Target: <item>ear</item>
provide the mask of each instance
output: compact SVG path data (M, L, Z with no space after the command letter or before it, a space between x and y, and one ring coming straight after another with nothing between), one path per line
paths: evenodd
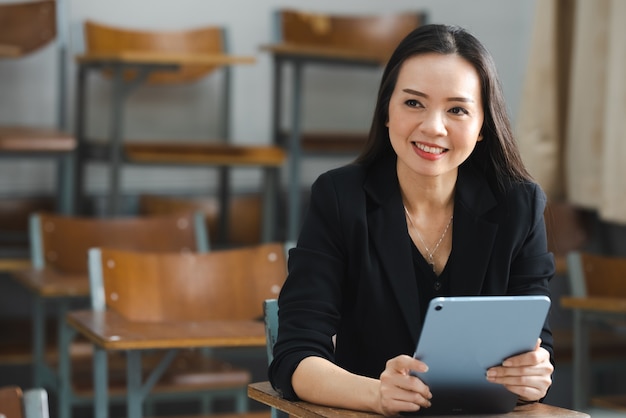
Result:
M477 142L478 142L482 141L484 137L483 136L482 132L480 133L479 134L477 138Z

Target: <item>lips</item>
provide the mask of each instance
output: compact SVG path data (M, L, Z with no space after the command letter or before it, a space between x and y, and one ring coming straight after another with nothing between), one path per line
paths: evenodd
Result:
M413 145L422 151L430 154L434 154L436 155L441 154L448 151L448 149L440 147L436 147L430 146L420 143L413 142Z

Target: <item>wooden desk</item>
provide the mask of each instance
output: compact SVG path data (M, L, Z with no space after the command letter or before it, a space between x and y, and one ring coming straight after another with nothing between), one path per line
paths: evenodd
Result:
M299 418L338 418L342 417L359 418L368 418L381 417L379 415L372 413L348 410L317 405L306 402L291 402L280 397L276 391L274 391L269 382L252 383L248 387L248 394L250 398L287 413L292 417ZM589 415L582 413L548 405L539 403L532 404L516 407L514 411L508 414L474 415L457 415L453 418L463 417L468 418L476 417L493 418L533 417L538 418L542 417L549 418L557 417L566 418L588 418ZM438 416L441 418L447 418L444 416Z
M38 269L31 267L12 272L12 278L32 294L32 359L33 387L55 387L60 386L60 376L70 376L69 349L73 336L64 325L65 316L74 302L81 299L85 300L90 295L89 282L87 275L78 275L72 276L60 274L49 268ZM47 358L46 352L49 347L46 329L47 306L49 301L54 301L54 312L57 331L56 340L56 353L60 356L62 352L67 358L66 362L59 361L53 366ZM70 394L69 390L60 396L60 402L69 404ZM61 418L69 417L69 406L67 414Z
M79 173L76 193L80 201L84 192L83 173L85 162L89 159L98 159L107 161L110 167L109 190L106 210L108 215L119 214L120 182L120 167L124 157L126 161L136 163L201 164L220 168L220 188L219 197L221 206L220 221L221 241L226 241L228 225L229 169L234 166L254 166L264 169L263 193L264 197L263 240L267 242L272 240L275 228L274 216L276 212L274 202L279 180L278 170L285 158L284 153L277 152L271 147L238 147L228 143L213 144L191 143L161 144L140 142L128 144L123 144L123 110L126 99L135 88L145 82L152 72L175 71L182 66L196 65L201 66L221 66L225 77L222 109L226 112L229 107L230 65L249 64L256 62L253 57L212 54L162 53L134 51L123 51L118 53L93 53L77 56L78 67L78 94L76 132L79 142ZM85 110L87 90L87 73L94 70L106 70L111 73L113 94L110 105L111 112L110 135L104 152L90 151L98 147L87 147L85 123ZM223 140L228 139L229 116L225 114ZM128 78L129 71L134 71L132 79Z
M562 307L573 310L573 371L574 393L574 403L576 407L586 408L591 397L591 390L590 386L591 376L590 324L597 320L604 322L614 320L626 321L626 299L622 298L592 297L581 297L563 296L560 301ZM596 405L611 408L620 407L626 410L626 396L619 396L607 397L608 403L604 405Z
M34 158L51 158L57 161L57 209L60 213L72 214L74 205L74 153L77 147L77 141L73 136L55 129L46 129L23 127L15 127L1 126L0 131L0 157L13 158L17 157Z
M387 58L379 55L338 48L305 46L284 43L261 46L261 49L272 54L274 61L273 121L272 126L275 143L281 143L281 133L280 122L283 118L284 112L289 112L290 130L287 149L289 157L288 176L288 209L287 240L296 240L300 226L300 188L301 184L300 167L303 154L302 145L303 134L302 129L302 118L303 70L306 65L336 65L379 68L385 63ZM291 102L288 110L283 108L282 102L284 83L282 77L283 67L290 64L293 70L291 86ZM356 135L352 135L350 141L354 143L363 142L367 135L365 133L352 140Z
M107 350L126 350L127 368L127 418L140 418L142 414L141 404L143 399L163 372L176 353L176 348L211 347L265 347L265 329L262 321L212 321L188 323L184 322L158 323L160 324L132 322L112 311L100 311L85 310L70 312L67 316L67 326L87 337L94 347L94 379L95 397L94 401L95 418L104 418L108 416L109 401L107 391ZM146 382L141 383L141 350L165 349L170 350L162 363L155 368ZM60 361L68 361L67 356L63 356ZM62 376L61 381L70 377Z

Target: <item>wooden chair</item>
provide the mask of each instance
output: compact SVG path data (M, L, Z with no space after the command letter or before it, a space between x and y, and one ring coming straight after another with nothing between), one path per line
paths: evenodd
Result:
M566 202L558 201L548 201L544 215L548 240L548 248L555 256L557 275L567 275L567 256L570 252L582 250L590 243L592 234L590 217L588 213L582 209Z
M573 369L574 405L575 409L585 409L590 401L594 406L616 409L626 412L626 396L612 394L608 396L592 396L592 370L597 369L595 363L603 359L611 373L616 372L615 363L626 364L626 258L609 256L578 251L570 253L567 260L572 296L561 297L561 305L574 311L574 365Z
M0 417L5 418L49 418L49 410L47 392L43 389L31 389L24 391L18 386L4 386L0 388Z
M59 354L58 346L67 346L72 337L60 324L69 310L87 301L89 292L87 253L89 248L105 245L122 248L158 252L169 252L176 251L184 253L205 252L209 250L208 232L205 228L203 214L188 212L165 216L113 218L93 218L42 213L32 214L30 220L31 268L14 271L11 276L32 294L32 346L24 348L32 353L34 385L47 387L59 391L60 418L69 416L69 406L90 399L90 388L70 387L70 381L58 381L58 373L69 373L73 366L76 377L89 375L91 368L89 352L85 353L84 344L72 344L72 364L55 360ZM56 338L49 339L46 330L47 304L55 304Z
M66 91L65 68L65 39L58 34L64 32L58 23L62 14L57 4L62 1L44 0L23 1L0 4L0 59L19 59L37 53L45 46L54 44L57 52L57 65L59 76L57 87L57 121L55 127L9 125L0 127L0 157L17 158L43 158L54 159L58 161L57 188L57 210L67 214L73 212L73 154L76 148L76 139L65 130Z
M108 153L102 154L101 147L87 142L82 127L77 134L84 149L79 152L79 168L83 173L85 163L90 159L104 159L110 163L111 171L110 187L107 212L111 214L119 212L119 166L121 162L140 164L187 166L201 165L218 169L218 184L220 203L224 218L228 212L229 183L228 174L231 167L259 167L266 171L265 181L272 184L277 182L277 171L285 159L285 154L279 146L243 146L230 143L229 125L230 66L236 64L248 64L254 61L251 57L237 57L229 55L225 45L225 28L215 26L179 31L142 31L105 25L88 20L84 25L86 45L85 54L77 59L84 68L104 68L113 78L114 87L119 86L120 92L112 103L111 132L114 132L107 145ZM123 106L131 90L144 83L167 84L188 83L213 74L218 68L223 76L219 118L220 126L218 138L207 141L192 141L181 139L133 141L126 139L123 128ZM268 208L266 216L272 216L274 208ZM85 117L79 107L78 121ZM226 240L226 231L224 227L221 232ZM118 72L111 72L116 67Z
M116 312L121 317L122 327L126 328L146 324L178 324L180 336L176 337L171 334L176 332L168 327L167 338L178 338L178 342L170 342L170 347L185 347L185 339L192 338L183 331L189 322L200 324L204 321L223 321L260 320L263 315L262 303L265 299L276 297L286 276L286 265L283 244L271 243L225 250L216 250L209 253L185 254L163 254L127 251L104 248L92 248L89 255L92 309L97 312L107 310ZM177 386L168 373L172 367L165 356L163 362L150 375L141 377L147 382L151 380L159 385ZM233 386L238 388L237 412L245 412L247 408L247 386L251 375L246 374L244 381L234 382ZM134 360L136 368L141 361L141 349L154 349L148 344L125 353L129 361ZM209 396L213 385L208 381L195 387ZM193 369L201 370L202 364L188 359ZM150 340L150 336L146 335L141 341ZM158 332L166 332L160 328L154 328ZM104 351L96 346L96 353ZM129 409L128 416L134 415Z
M274 13L274 35L273 44L262 48L273 54L274 59L273 130L274 142L287 150L290 158L289 173L288 206L289 210L287 240L295 240L300 226L300 173L302 161L306 157L355 156L365 143L369 126L363 126L363 132L335 132L328 130L320 132L304 132L302 105L304 94L303 72L305 66L323 66L373 68L379 70L385 63L399 42L411 31L425 22L425 13L414 12L391 15L348 15L312 13L303 10L281 9ZM282 104L284 84L283 67L290 65L293 69L290 88L291 99L288 107ZM286 118L290 123L285 130L281 125Z
M216 237L219 236L222 226L220 222L220 201L212 196L207 198L181 196L142 194L139 198L139 213L145 216L164 215L192 211L200 211L205 215L206 229L212 231L210 243L212 247L219 246L220 243ZM230 199L228 219L229 223L228 227L229 237L228 242L229 246L253 245L262 242L261 226L262 218L262 199L258 194L232 195Z

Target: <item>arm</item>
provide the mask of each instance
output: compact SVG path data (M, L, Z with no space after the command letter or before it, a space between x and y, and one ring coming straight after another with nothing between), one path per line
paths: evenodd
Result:
M388 361L385 371L381 375L380 380L356 375L349 372L324 359L316 357L308 357L301 361L293 375L293 385L300 398L309 402L350 409L370 411L387 416L394 416L404 411L417 411L423 407L427 408L430 404L431 393L426 385L416 377L409 375L410 370L424 372L428 370L425 364L409 356L402 355Z
M553 275L555 270L553 256L548 251L545 224L543 215L545 208L546 197L539 187L535 186L531 198L529 208L530 227L511 265L511 280L509 288L509 294L542 294L549 295L548 281ZM541 336L533 351L512 357L504 361L501 366L491 368L487 372L487 379L492 382L505 385L508 390L518 395L520 400L527 402L538 401L545 397L551 385L554 368L552 356L552 336L547 318Z

